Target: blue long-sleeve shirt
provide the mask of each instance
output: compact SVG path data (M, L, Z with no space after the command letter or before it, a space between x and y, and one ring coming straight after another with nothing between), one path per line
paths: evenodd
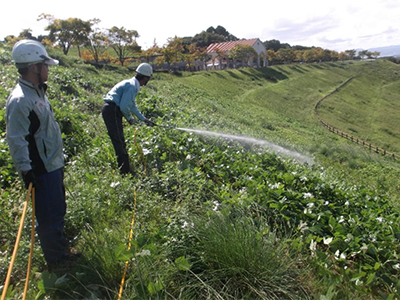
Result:
M135 99L140 90L140 83L134 76L133 78L122 81L118 83L111 89L103 100L106 102L114 102L120 109L123 115L128 121L132 119L132 114L138 118L143 121L146 119L136 106L136 101Z

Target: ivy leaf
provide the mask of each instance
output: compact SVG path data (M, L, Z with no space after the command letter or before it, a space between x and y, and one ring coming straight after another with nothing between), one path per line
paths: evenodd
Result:
M150 294L153 295L162 290L163 289L163 285L161 281L157 281L154 283L155 282L150 282L147 287Z
M57 275L53 273L50 273L46 271L41 274L41 278L42 280L38 283L38 287L39 289L42 293L46 293L48 292L55 287L56 282L58 279Z
M182 256L175 260L175 263L178 269L182 271L186 271L190 270L191 266L190 262L184 257Z
M132 252L128 250L127 249L126 245L122 244L119 245L114 248L114 252L115 256L118 261L125 261L130 260L133 256Z

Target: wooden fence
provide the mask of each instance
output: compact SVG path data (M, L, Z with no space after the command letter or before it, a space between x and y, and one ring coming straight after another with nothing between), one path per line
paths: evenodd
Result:
M369 149L370 150L375 152L379 154L379 153L385 156L389 155L395 159L400 159L400 156L392 152L390 152L384 149L367 142L349 134L338 129L328 124L324 121L322 119L319 115L317 110L322 101L326 99L333 94L346 85L352 80L355 78L353 77L352 77L348 79L333 91L319 100L316 104L314 108L314 113L319 120L321 124L329 130L329 131L360 145Z

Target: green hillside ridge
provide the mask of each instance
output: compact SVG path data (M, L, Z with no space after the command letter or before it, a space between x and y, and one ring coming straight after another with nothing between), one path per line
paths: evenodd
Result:
M376 169L367 163L380 157L331 133L320 124L314 113L314 107L318 100L332 92L350 78L355 77L348 85L323 101L318 110L320 117L334 127L394 153L400 153L400 140L396 134L398 130L396 114L398 70L399 66L385 60L376 61L315 64L289 65L260 69L235 70L200 73L175 78L173 82L183 84L182 90L196 90L198 97L190 105L224 120L220 123L203 126L194 123L194 128L210 128L220 132L242 134L264 139L309 155L324 155L317 158L322 165L325 157L329 158L325 167L332 167L332 159L339 164L334 169L339 177L343 176L360 184L374 184L374 188L378 188L387 179L389 183L384 185L384 192L389 189L388 196L398 199L399 184L395 181L398 166L392 164L390 159ZM370 181L370 177L379 177L380 183L375 184ZM374 102L374 105L360 105L359 102ZM383 92L388 86L393 86L393 90ZM382 116L370 119L375 115ZM346 164L350 169L344 168Z
M126 127L128 151L139 174L136 178L121 177L116 169L114 152L100 114L103 96L117 81L133 76L131 71L114 65L98 70L75 59L59 55L61 65L50 69L48 94L63 133L66 159L67 216L66 232L76 248L84 253L74 270L67 274L48 274L39 246L35 244L28 298L49 299L117 299L125 264L129 260L122 299L398 299L400 288L400 262L399 163L333 134L321 125L314 113L315 104L350 78L355 79L322 102L317 113L329 124L400 154L396 123L398 87L396 83L399 66L384 60L360 62L284 65L263 68L187 73L157 73L136 99L142 113L158 124L182 128L203 130L262 139L313 158L314 164L302 164L291 158L271 153L267 147L162 127ZM5 278L18 229L20 206L26 192L12 166L5 139L5 122L3 109L0 113L0 184L0 279ZM8 299L20 299L23 291L29 246L30 223L26 220ZM0 105L4 107L7 96L17 77L15 67L7 62L0 67ZM127 247L130 228L133 232L130 251Z

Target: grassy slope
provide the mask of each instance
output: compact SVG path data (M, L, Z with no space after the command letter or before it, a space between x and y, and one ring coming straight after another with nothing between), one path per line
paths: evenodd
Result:
M177 91L166 91L179 104L184 99L186 105L220 118L221 122L216 124L189 124L195 128L204 128L221 132L247 135L268 140L283 146L314 156L319 164L332 170L338 177L362 185L371 186L387 195L397 202L399 198L399 187L397 180L400 171L398 163L393 163L391 159L386 159L331 133L320 124L314 113L314 107L318 100L330 93L351 77L356 76L349 84L323 101L318 112L323 119L333 126L360 138L364 138L381 147L387 147L396 152L400 147L396 114L398 110L398 88L395 83L398 77L399 66L387 61L373 61L275 66L267 69L249 69L207 72L169 78L176 85L180 86ZM196 89L197 97L182 97L182 92ZM362 104L367 101L373 103L369 105Z
M204 129L263 138L314 156L318 165L331 169L334 177L340 180L361 185L371 185L378 193L387 194L393 199L397 198L396 187L399 169L397 164L380 157L330 133L319 124L313 113L315 103L351 76L364 73L371 64L367 63L323 64L278 66L264 69L245 69L176 75L166 74L157 74L155 80L144 89L138 102L139 106L148 108L154 99L159 110L166 106L172 107L172 113L156 121L186 127ZM83 272L88 275L93 269L92 278L78 279L89 284L83 290L90 290L94 284L109 287L111 296L118 287L121 270L116 263L115 248L126 239L130 222L133 199L133 190L137 189L138 202L135 232L155 238L163 238L176 225L176 232L181 232L183 220L193 216L187 213L198 208L198 194L211 199L216 198L212 185L206 194L200 182L198 191L185 185L186 181L196 185L197 172L174 166L175 162L166 163L162 173L146 178L140 178L134 182L119 178L107 162L114 161L113 151L98 112L101 104L101 95L117 80L130 75L126 73L93 73L95 80L91 76L87 83L95 87L93 93L85 94L77 87L78 97L70 97L56 90L49 92L62 101L54 105L58 116L80 125L82 118L91 142L89 148L72 159L66 169L67 192L70 211L67 222L70 234L79 236L79 247L85 249L88 260L83 263ZM155 158L162 148L172 149L174 143L190 146L197 143L179 131L164 131L156 129L142 129L139 133L139 143L145 148L149 143ZM133 160L140 166L142 162L133 145L134 128L128 128L127 135ZM158 273L163 267L161 258L151 256L148 261L149 272ZM83 81L78 77L84 69L73 74L60 70L64 75L59 79L71 78L71 82ZM129 288L134 288L139 278L133 269L130 274L129 284L125 293L129 296ZM321 289L310 287L316 295L329 295L322 285ZM24 273L25 260L21 259L17 266L18 273ZM374 62L384 71L389 69L385 62ZM220 151L212 142L209 149L215 149L216 163ZM55 75L53 88L60 84ZM183 155L180 147L174 155ZM40 250L36 249L37 261ZM367 83L359 89L368 88ZM87 113L86 118L78 113ZM210 247L217 242L210 241ZM243 162L247 156L243 153ZM154 164L149 158L148 164ZM11 207L11 202L4 201ZM239 244L234 240L233 246ZM162 147L156 150L155 145ZM227 196L235 198L227 192ZM87 104L88 113L84 108ZM9 233L16 230L8 229ZM185 243L184 239L178 241ZM178 242L176 248L181 246Z

